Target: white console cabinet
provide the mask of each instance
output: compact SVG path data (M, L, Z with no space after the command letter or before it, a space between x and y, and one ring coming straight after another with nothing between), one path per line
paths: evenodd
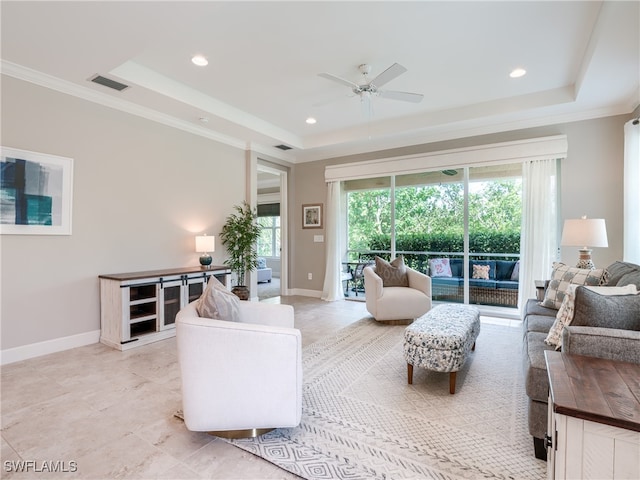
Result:
M597 358L565 354L545 351L550 385L547 443L548 479L563 479L597 480L606 479L640 479L640 393L638 389L640 376L640 365Z
M230 271L227 267L213 267L206 269L195 267L118 274L100 275L101 315L101 342L117 349L124 350L175 336L175 318L180 309L201 295L210 277L214 276L224 284L228 285L227 281Z

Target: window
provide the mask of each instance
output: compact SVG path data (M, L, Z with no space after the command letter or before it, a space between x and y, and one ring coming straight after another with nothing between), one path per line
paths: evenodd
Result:
M262 216L258 218L258 223L262 230L258 242L258 255L262 257L280 257L280 216Z

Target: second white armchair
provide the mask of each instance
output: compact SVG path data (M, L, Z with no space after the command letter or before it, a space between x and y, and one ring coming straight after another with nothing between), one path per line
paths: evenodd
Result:
M408 320L417 318L429 311L432 305L431 282L431 277L405 266L409 286L394 286L384 287L382 278L376 273L376 266L369 266L364 269L364 279L367 310L377 321Z

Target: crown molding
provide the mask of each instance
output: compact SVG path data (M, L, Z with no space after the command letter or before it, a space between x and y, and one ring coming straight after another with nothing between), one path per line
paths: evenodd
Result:
M149 108L138 105L132 102L114 97L35 70L1 59L0 68L1 74L9 76L66 94L94 103L131 114L184 131L222 143L239 149L246 150L247 146L246 142L199 126Z

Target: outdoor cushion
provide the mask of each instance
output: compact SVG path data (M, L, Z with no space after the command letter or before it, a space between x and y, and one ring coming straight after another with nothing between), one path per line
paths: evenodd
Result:
M496 280L511 280L511 276L513 272L516 262L510 261L500 260L495 261L496 269L496 274L495 276Z

